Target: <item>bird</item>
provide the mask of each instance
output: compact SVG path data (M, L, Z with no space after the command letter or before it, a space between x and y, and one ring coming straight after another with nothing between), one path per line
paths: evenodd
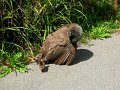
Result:
M45 68L46 62L50 61L57 65L64 65L62 64L71 65L73 61L73 60L75 57L77 50L78 45L76 44L81 40L82 36L82 27L76 23L72 23L70 24L66 24L64 25L54 32L48 35L43 43L43 44L38 55L37 56L36 60L39 65L41 71L43 72Z

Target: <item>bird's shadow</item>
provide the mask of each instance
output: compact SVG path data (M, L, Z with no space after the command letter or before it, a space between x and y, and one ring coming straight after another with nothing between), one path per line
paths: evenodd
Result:
M77 63L89 60L93 55L93 52L89 51L91 50L83 49L79 49L78 48L77 53L73 61L72 65L77 64Z

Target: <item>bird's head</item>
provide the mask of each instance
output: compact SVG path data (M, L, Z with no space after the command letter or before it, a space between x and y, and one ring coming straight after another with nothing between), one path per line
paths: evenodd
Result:
M73 24L69 24L68 26L69 30L69 34L70 40L72 43L77 43L80 39L81 41L82 35L82 30L81 26L77 25L79 24L74 23Z

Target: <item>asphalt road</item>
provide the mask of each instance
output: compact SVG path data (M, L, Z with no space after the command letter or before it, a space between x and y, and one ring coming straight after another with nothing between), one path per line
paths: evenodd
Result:
M22 74L18 73L17 78L14 72L10 74L3 78L0 78L0 90L120 90L120 35L116 36L114 36L111 38L103 40L99 40L93 41L91 42L95 45L92 46L88 46L88 45L80 47L78 50L78 52L74 61L73 65L69 66L62 65L62 66L51 64L48 67L48 71L47 68L45 73L41 73L38 67L35 63L28 66L31 70L27 73Z

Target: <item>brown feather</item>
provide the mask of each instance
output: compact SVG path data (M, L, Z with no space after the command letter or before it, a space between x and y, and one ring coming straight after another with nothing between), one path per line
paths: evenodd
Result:
M54 63L60 65L60 64L64 64L64 63L67 59L68 58L70 53L69 52L65 52L65 53L56 59Z
M70 54L67 60L66 65L70 65L72 62L76 54L77 49L78 48L74 45L75 46L71 45L69 47L70 52L69 50Z
M77 24L67 24L56 31L48 35L45 41L44 42L36 61L38 61L39 65L42 71L45 67L45 62L48 61L54 61L55 64L60 64L58 65L65 64L70 65L72 63L73 59L75 56L77 48L77 44L78 40L82 39L81 38L81 34L82 36L81 32L83 32L79 30L81 30L81 27ZM73 38L75 39L72 39Z
M66 64L66 65L70 65L72 62L75 56L76 52L72 53L71 53L68 58Z

